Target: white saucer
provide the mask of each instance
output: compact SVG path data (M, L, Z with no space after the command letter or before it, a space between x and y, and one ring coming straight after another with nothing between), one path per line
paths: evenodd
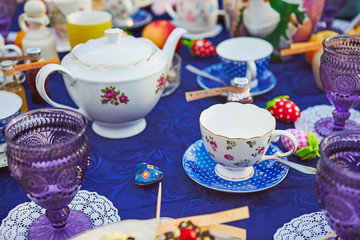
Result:
M188 39L201 39L214 37L216 36L222 31L223 27L221 24L216 24L214 27L204 32L194 33L190 32L184 33L182 37ZM175 20L171 20L171 21L175 26L179 27L179 25Z
M256 96L264 94L270 91L276 86L277 82L277 80L275 76L271 71L267 69L264 74L263 78L258 80L258 85L255 87L251 89L251 92L252 96ZM229 82L231 81L227 78L225 74L221 63L217 63L209 66L203 69L202 70L207 73L225 81L225 82ZM212 80L210 80L199 75L197 75L196 78L198 85L204 89L210 89L219 87L223 87L225 86L220 83L216 82ZM220 95L225 97L228 96L228 93L223 93L225 94Z
M241 193L246 193L262 191L275 186L281 182L286 176L290 168L274 160L268 160L254 166L254 172L252 177L243 181L229 181L219 177L214 170L216 163L209 155L206 150L202 139L200 139L191 144L185 152L182 159L183 167L187 175L198 184L211 189L224 192ZM278 151L282 152L276 145L270 144L267 154L270 155Z

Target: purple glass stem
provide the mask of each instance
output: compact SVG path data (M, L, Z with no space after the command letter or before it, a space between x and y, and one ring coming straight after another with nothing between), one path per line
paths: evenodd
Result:
M340 111L336 109L332 112L334 120L333 129L335 131L340 131L344 129L346 123L350 117L350 115L351 115L349 111Z
M65 208L53 210L51 209L46 210L46 216L49 220L54 228L56 229L60 229L65 227L67 223L67 221L70 211L69 207L66 206Z

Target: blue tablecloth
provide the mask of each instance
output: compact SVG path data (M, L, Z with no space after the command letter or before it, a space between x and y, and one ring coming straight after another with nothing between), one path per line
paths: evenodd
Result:
M183 68L187 64L192 64L200 68L219 62L218 57L214 57L201 59L192 57L184 45L179 52L182 58L181 84L177 91L167 97L161 98L159 102L146 118L147 126L143 132L136 136L121 140L106 139L95 134L89 125L86 133L89 139L91 150L90 166L81 189L93 191L110 199L118 210L122 219L147 219L155 217L158 184L143 187L134 184L135 165L144 161L157 166L166 174L162 180L163 188L161 216L176 218L216 212L243 206L249 206L251 218L229 224L247 229L248 239L271 239L278 228L292 219L301 215L319 210L314 188L314 176L306 175L291 169L285 179L279 184L269 189L260 192L240 194L221 192L203 187L192 180L186 175L182 166L182 157L187 148L197 140L201 138L198 120L201 111L216 103L223 103L227 100L222 97L215 97L189 102L185 101L185 92L201 89L196 82L196 76ZM306 62L303 55L299 55L286 62L270 63L269 69L273 72L278 81L276 87L271 91L263 95L254 97L254 104L264 108L267 101L280 95L289 95L302 111L311 106L329 103L324 93L316 87L311 68ZM4 219L10 210L19 204L29 200L10 175L9 171L7 167L0 169L0 220ZM60 76L55 77L50 81L52 97L59 102L75 106L66 91ZM208 39L216 45L225 39L229 37L225 29L217 37ZM277 122L277 129L293 128L294 124ZM41 107L31 103L28 89L25 82L27 93L29 109L33 109ZM316 166L317 159L304 162L310 166ZM294 157L289 157L290 161L305 163ZM141 29L134 32L137 36L141 34Z

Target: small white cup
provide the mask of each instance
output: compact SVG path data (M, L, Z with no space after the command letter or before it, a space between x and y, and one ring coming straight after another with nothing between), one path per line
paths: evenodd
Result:
M203 111L200 116L200 126L201 134L206 150L213 160L217 163L215 171L218 176L229 181L243 181L253 176L254 170L253 165L271 159L277 159L287 157L294 153L297 147L297 142L294 136L290 132L282 130L275 130L276 125L276 121L269 111L252 104L245 104L230 102L223 104L216 104ZM289 151L285 153L276 152L274 155L264 155L269 147L271 142L277 142L281 134L289 138L293 144L293 148Z
M218 0L179 0L176 4L176 13L173 9L169 2L167 0L166 6L166 10L169 15L182 27L186 29L190 32L196 33L203 32L209 30L215 26L217 22L219 13L218 4Z
M262 79L266 69L267 69L270 59L270 57L273 51L273 47L270 43L265 40L259 38L251 37L239 37L235 38L231 38L224 41L217 45L216 51L221 61L224 72L227 77L228 83L232 85L230 81L236 77L245 77L249 79L249 87L252 88L256 87L258 84L258 79Z
M114 21L114 24L118 26L124 26L131 25L132 19L132 15L133 15L137 12L139 8L139 4L138 0L120 0L122 1L114 0L102 0L104 8L106 11L110 12L113 17Z
M14 117L20 114L21 107L22 105L22 101L21 97L14 93L7 91L0 90L0 133L4 125L10 120ZM4 143L4 140L1 134L0 135L0 145Z

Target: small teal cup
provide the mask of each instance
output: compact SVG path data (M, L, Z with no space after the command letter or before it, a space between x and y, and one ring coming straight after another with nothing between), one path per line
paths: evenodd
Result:
M21 97L14 93L8 91L4 91L0 90L0 134L4 125L14 117L20 114L20 110L22 105L22 101ZM4 140L1 134L0 135L0 144L4 144Z
M227 77L226 81L231 85L231 80L237 77L245 77L249 79L249 87L252 88L256 87L261 79L262 79L268 67L271 55L273 51L273 47L270 43L265 40L259 38L251 37L238 37L228 39L220 43L216 48L217 53L220 59L222 66L224 72Z

